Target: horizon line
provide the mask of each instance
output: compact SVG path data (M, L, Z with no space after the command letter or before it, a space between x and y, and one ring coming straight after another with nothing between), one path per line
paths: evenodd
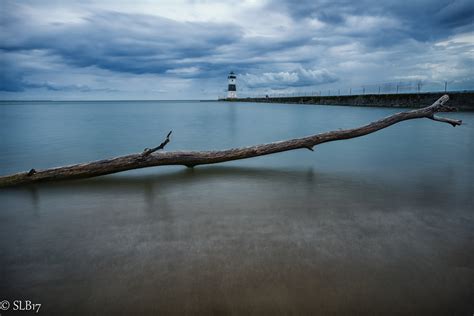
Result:
M147 101L151 102L162 101L218 101L226 98L218 97L214 99L88 99L84 100L72 99L63 99L65 100L57 99L0 99L0 102L116 102L139 101L143 102ZM454 93L470 93L474 92L474 89L462 89L464 90L441 91L408 92L390 93L376 93L354 94L344 94L336 95L338 94L328 95L297 95L277 96L280 97L288 97L292 98L297 97L341 97L352 96L375 95L391 95L414 94L424 94L447 93L445 94ZM238 97L235 99L254 98L259 98L264 97L265 93L257 96L244 96ZM272 94L268 94L269 96Z
M84 100L72 99L63 99L65 100L57 99L4 99L0 99L0 102L91 102L104 101L102 102L125 101L216 101L219 99L214 99L88 99Z

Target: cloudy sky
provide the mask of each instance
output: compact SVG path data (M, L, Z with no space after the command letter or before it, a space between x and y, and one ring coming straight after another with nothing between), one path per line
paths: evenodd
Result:
M348 0L294 1L288 0L208 1L202 0L142 1L12 1L0 0L0 99L197 99L214 98L224 94L227 73L232 70L238 74L238 94L245 95L257 93L284 93L355 88L380 83L423 81L425 90L449 82L450 87L458 89L474 89L474 0L418 0L406 1Z

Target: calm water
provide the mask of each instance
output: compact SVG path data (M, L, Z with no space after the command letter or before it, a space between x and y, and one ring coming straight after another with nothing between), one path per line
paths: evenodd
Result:
M408 121L362 138L321 145L313 152L303 150L191 169L180 167L157 167L87 180L0 190L0 299L27 299L41 304L43 314L163 313L242 314L447 314L470 315L474 312L474 166L474 113L449 113L451 117L462 119L466 124L457 128L428 120ZM202 102L0 102L0 174L64 165L138 152L160 143L169 130L174 131L166 150L219 149L268 142L341 128L355 127L398 111L390 109L267 104Z

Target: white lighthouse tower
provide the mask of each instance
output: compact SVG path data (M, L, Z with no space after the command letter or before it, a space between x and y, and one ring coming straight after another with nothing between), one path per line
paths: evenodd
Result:
M236 75L231 71L228 76L228 89L227 98L232 99L237 97L236 90Z

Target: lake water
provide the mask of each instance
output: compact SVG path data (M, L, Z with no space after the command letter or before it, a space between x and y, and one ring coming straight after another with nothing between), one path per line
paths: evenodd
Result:
M314 152L301 150L191 169L179 166L150 168L86 180L4 189L0 189L0 299L41 302L43 314L167 314L171 313L234 314L427 314L471 315L474 311L474 113L447 113L449 117L462 119L465 124L459 127L423 119L404 122L365 137L319 145ZM173 130L172 139L165 150L223 149L298 137L341 128L355 127L399 111L395 109L303 105L209 102L124 101L120 102L0 102L0 174L71 164L138 152L161 143L168 131Z

